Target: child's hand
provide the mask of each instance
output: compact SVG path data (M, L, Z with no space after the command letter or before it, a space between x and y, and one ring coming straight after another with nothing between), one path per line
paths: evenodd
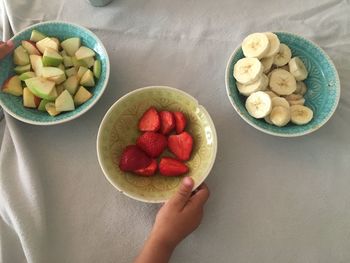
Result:
M191 195L194 183L190 177L185 177L182 182L178 192L167 202L163 206L158 212L151 236L163 245L167 246L168 248L173 249L177 246L177 244L198 227L202 219L204 206L209 196L209 190L206 184L202 184L193 195Z
M13 42L10 40L5 43L5 42L0 41L0 59L2 59L7 55L13 50L14 46Z

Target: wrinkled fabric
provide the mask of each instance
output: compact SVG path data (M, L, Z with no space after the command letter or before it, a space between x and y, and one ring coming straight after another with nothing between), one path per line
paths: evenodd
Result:
M61 20L79 24L92 30L106 46L111 62L111 75L105 94L93 108L77 119L60 125L41 127L23 123L6 114L5 119L0 122L0 262L76 262L131 262L140 249L150 230L159 205L147 204L132 200L115 190L104 177L97 160L96 139L99 124L108 108L121 96L137 88L152 85L167 85L181 89L196 97L212 116L218 133L218 153L214 167L207 180L212 195L206 206L203 224L176 249L171 262L234 263L306 262L311 263L350 262L350 162L350 1L323 0L319 1L249 1L225 0L211 1L189 0L114 0L110 5L100 8L92 7L87 1L1 0L2 4L1 32L4 39L37 22L52 20ZM229 56L248 33L266 31L287 31L299 34L317 43L327 52L334 62L338 71L342 88L338 109L326 125L312 134L297 138L279 138L264 134L248 125L236 114L227 97L224 80L225 68Z

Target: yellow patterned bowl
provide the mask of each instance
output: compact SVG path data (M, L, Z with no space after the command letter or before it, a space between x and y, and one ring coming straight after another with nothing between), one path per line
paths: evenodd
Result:
M195 189L206 179L215 161L217 149L217 137L215 127L210 116L203 106L199 105L197 100L188 94L178 89L162 86L153 86L138 89L127 94L114 103L104 117L100 125L97 138L97 152L100 165L107 179L113 186L126 195L134 199L145 202L154 203L158 203L163 202L169 199L177 189L182 177L165 177L158 174L151 177L144 177L121 171L118 166L120 157L123 150L127 145L135 144L137 137L141 134L138 130L138 122L143 113L151 106L155 106L158 110L181 111L186 115L188 124L185 130L192 134L194 141L194 145L191 159L186 163L189 167L190 171L187 175L192 177L195 182Z

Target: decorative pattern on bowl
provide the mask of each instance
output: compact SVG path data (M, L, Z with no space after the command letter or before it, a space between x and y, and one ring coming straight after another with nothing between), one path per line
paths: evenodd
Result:
M230 101L237 112L247 123L261 131L272 135L284 137L294 137L304 135L315 131L328 121L335 111L339 101L340 95L340 83L337 71L334 65L329 57L322 49L312 42L300 36L294 34L283 32L276 32L281 42L287 44L292 52L292 56L299 56L304 63L309 73L308 78L304 81L308 88L307 92L304 97L306 101L305 105L309 107L313 110L314 114L312 121L305 125L300 126L290 123L283 127L278 127L267 123L262 119L256 119L250 116L245 107L245 102L246 98L239 93L236 86L236 81L233 76L233 69L236 62L240 59L244 57L241 47L238 47L231 56L228 62L226 70L226 90Z
M154 106L159 110L182 111L186 116L188 120L186 130L190 132L194 139L194 146L191 158L186 164L190 167L190 171L187 175L193 177L196 188L202 183L209 173L214 163L217 149L217 138L214 125L207 111L192 97L184 92L173 88L160 86L142 88L129 93L117 101L109 110L106 114L100 126L97 141L97 149L99 162L106 177L116 188L128 196L140 201L157 203L166 201L176 190L180 182L182 177L167 177L161 176L158 172L155 176L149 177L144 177L121 171L118 166L120 157L123 150L127 145L135 144L137 137L141 134L138 130L138 121L142 115L149 107ZM165 152L162 156L172 156L169 152Z
M96 103L103 93L107 85L109 77L110 65L108 55L102 43L95 34L89 30L77 25L71 23L56 21L50 21L33 25L15 35L12 39L15 45L16 46L20 45L22 40L26 40L30 39L31 31L35 29L49 36L56 36L60 41L72 37L80 37L82 44L94 50L96 54L96 58L101 60L101 75L95 87L89 89L92 93L93 96L86 102L78 107L73 111L62 113L54 117L50 116L48 113L39 111L35 109L25 108L23 105L23 101L22 97L16 97L12 95L0 92L0 104L4 109L7 112L14 117L24 122L37 125L50 125L65 122L73 119L81 115L92 107ZM0 61L0 66L1 70L0 75L0 85L2 85L9 76L15 75L13 60L13 54Z

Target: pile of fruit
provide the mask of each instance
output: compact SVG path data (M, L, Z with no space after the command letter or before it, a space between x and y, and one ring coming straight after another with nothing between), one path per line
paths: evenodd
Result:
M292 57L292 53L289 47L285 44L281 43L277 35L270 32L264 33L254 33L246 37L242 43L242 48L245 58L238 60L234 67L233 73L238 91L243 95L248 97L245 102L245 106L249 114L256 119L264 118L267 123L281 127L287 125L290 121L295 124L302 125L309 123L313 117L313 111L304 105L305 101L304 96L307 90L304 80L308 77L308 72L302 60L298 57Z
M187 121L185 116L182 112L158 111L155 107L150 107L143 115L139 121L138 128L142 133L138 138L135 145L128 145L123 151L119 163L119 168L123 171L132 173L143 176L153 176L159 168L160 174L164 176L177 176L185 174L190 170L184 162L189 160L191 156L193 144L193 138L185 129ZM167 148L176 158L162 155ZM158 165L157 158L160 159Z
M91 49L82 45L80 38L76 37L70 38L60 42L58 38L47 36L37 30L33 30L31 34L30 40L24 40L14 51L13 59L16 66L13 70L18 74L11 77L3 84L2 91L17 96L23 96L23 106L30 108L36 108L41 111L47 111L51 116L55 116L61 112L71 111L91 98L92 94L88 89L95 86L95 78L99 79L101 72L101 61L95 59L95 52Z

